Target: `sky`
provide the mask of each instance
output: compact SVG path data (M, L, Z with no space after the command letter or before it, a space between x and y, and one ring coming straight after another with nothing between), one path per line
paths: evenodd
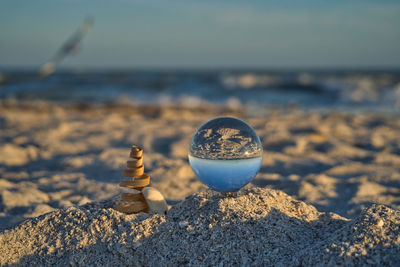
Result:
M95 18L94 27L83 42L81 51L63 61L61 66L75 68L215 68L221 67L242 68L248 67L285 68L336 68L340 67L385 68L400 68L400 1L396 0L314 0L295 1L291 0L262 1L158 0L34 0L0 0L0 66L21 67L36 67L48 61L63 43L80 25L88 14Z

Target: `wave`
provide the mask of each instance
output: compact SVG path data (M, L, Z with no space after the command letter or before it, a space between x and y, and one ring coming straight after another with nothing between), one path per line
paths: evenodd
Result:
M57 73L44 80L39 79L34 72L5 72L1 74L0 89L0 100L33 101L78 102L91 103L116 102L138 104L142 103L160 105L179 105L191 107L195 106L222 105L233 107L241 107L251 105L280 107L295 104L305 108L338 108L353 109L357 108L370 109L384 108L391 110L400 110L400 73L393 71L326 71L322 72L312 71L202 71L104 71L102 72L65 72Z

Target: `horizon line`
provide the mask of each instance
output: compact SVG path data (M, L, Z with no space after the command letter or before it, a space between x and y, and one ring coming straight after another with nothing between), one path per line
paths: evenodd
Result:
M342 66L339 65L335 66L276 66L226 66L222 65L218 66L172 66L174 65L166 66L111 66L107 67L89 66L78 66L63 66L58 68L56 72L66 72L83 71L87 72L98 71L172 71L245 71L400 71L400 66L384 65L359 66L355 65L351 66L346 65ZM0 72L9 71L38 71L40 67L36 65L14 66L0 65Z

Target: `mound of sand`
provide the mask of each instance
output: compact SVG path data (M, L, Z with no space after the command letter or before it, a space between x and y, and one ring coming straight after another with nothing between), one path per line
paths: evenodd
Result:
M244 190L235 195L224 195L207 192L192 195L170 209L166 215L149 214L124 215L112 209L113 200L87 204L54 211L36 218L27 220L12 229L3 231L0 235L0 264L31 266L38 265L128 265L148 266L167 265L201 265L220 266L267 265L289 266L298 265L326 265L347 264L394 265L400 261L400 212L381 205L375 205L366 210L353 220L346 219L336 214L320 212L312 206L297 200L278 190L253 188Z

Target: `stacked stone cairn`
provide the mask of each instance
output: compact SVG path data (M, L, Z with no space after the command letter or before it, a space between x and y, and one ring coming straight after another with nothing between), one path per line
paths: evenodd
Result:
M119 211L128 214L143 212L149 212L149 207L143 194L142 189L147 186L150 182L150 176L144 172L143 157L143 149L136 146L132 146L129 158L127 162L127 167L123 171L123 177L131 178L128 180L120 180L120 186L135 190L137 192L129 193L122 193L121 197L116 203L114 208Z

